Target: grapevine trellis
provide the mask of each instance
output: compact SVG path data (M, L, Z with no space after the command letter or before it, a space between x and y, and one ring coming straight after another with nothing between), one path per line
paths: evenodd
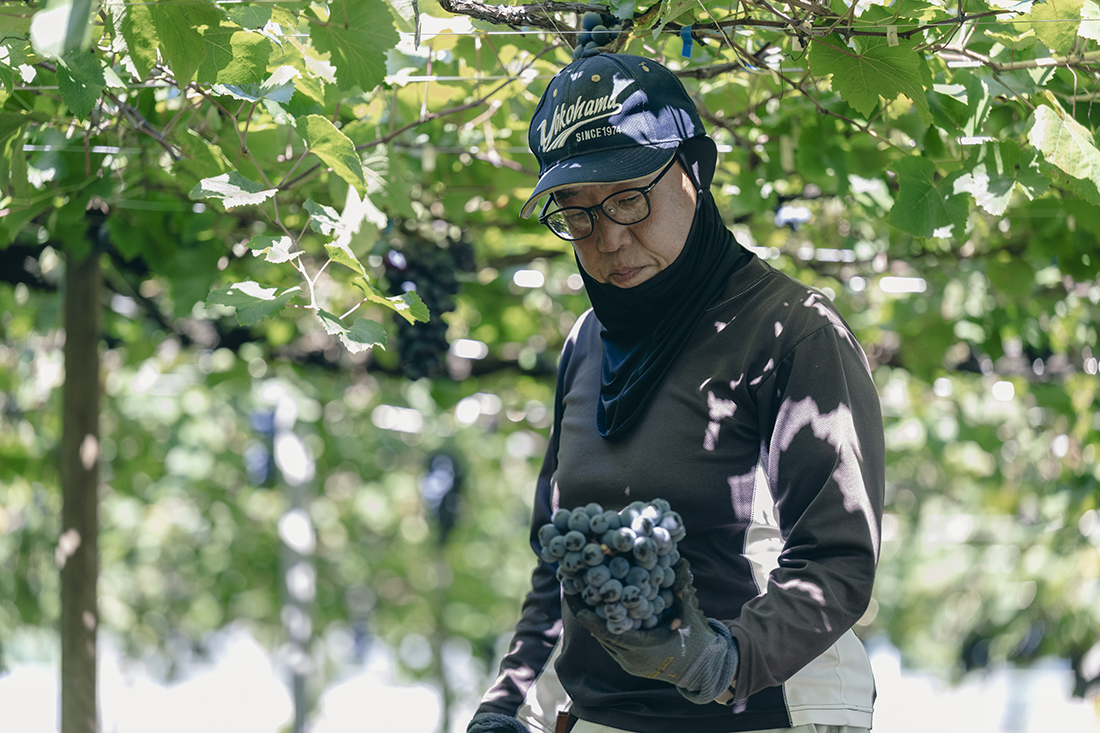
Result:
M1076 35L1076 27L1084 21L1081 17L1032 17L1018 9L990 9L986 2L969 2L984 9L967 11L967 0L959 0L953 14L948 7L919 2L898 3L871 18L857 17L858 2L836 10L824 3L784 0L785 12L766 0L736 0L724 12L695 0L657 1L644 10L632 12L633 3L612 2L607 6L581 3L549 2L510 6L491 5L471 0L441 0L440 6L448 12L515 29L546 31L568 47L582 31L580 19L585 12L607 12L625 7L622 32L600 50L621 52L632 38L657 38L660 33L681 36L688 56L692 41L730 49L737 60L678 69L678 76L705 79L736 72L772 75L790 89L809 96L821 113L835 116L874 136L871 128L826 108L816 100L821 77L812 70L783 68L782 61L803 58L811 42L828 45L838 53L853 56L855 52L842 46L854 38L885 38L888 49L908 42L913 53L939 56L956 67L985 66L1012 93L1012 87L998 77L1005 72L1029 69L1064 68L1081 73L1094 82L1100 80L1100 50L1086 50L1086 40L1100 33ZM1063 25L1073 29L1071 46L1061 45L1050 55L1034 59L1002 61L968 47L973 35L982 24L992 22ZM733 39L738 29L763 31L755 51ZM695 11L707 19L686 24L673 19L679 14ZM1082 95L1060 95L1072 102L1095 100L1099 94L1094 90Z

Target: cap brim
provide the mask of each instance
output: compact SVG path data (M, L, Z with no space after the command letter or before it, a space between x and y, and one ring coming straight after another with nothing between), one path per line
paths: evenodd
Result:
M548 169L541 175L534 191L521 209L521 218L529 218L534 210L538 199L561 189L580 185L607 184L625 182L646 177L658 171L670 161L676 150L676 146L663 147L635 146L628 148L599 152L564 160Z

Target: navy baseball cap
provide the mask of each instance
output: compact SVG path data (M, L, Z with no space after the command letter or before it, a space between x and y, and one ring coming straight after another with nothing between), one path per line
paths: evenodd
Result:
M619 54L598 54L571 62L552 79L536 109L529 130L529 144L539 163L540 171L536 188L521 210L521 217L529 218L539 198L560 189L581 184L613 183L638 179L658 171L671 160L681 142L706 133L695 106L679 79L663 65L639 56Z

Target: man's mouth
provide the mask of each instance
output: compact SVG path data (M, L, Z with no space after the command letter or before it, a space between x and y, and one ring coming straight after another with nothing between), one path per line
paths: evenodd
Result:
M625 284L634 278L643 268L641 267L622 267L614 270L609 273L609 279L616 284Z

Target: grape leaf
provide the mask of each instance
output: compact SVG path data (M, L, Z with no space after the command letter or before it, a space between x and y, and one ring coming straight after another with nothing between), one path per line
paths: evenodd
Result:
M15 39L7 39L0 43L0 86L10 92L14 89L17 71L19 67L25 63L25 54L19 46L26 47L26 41L20 42Z
M30 39L35 52L40 56L48 58L59 58L72 51L88 49L91 42L92 16L98 5L91 0L49 0L44 7L35 12L30 27Z
M1042 2L1037 2L1032 5L1030 12L1022 17L1031 19L1031 26L1036 36L1054 52L1065 56L1071 54L1077 39L1078 23L1066 21L1080 18L1084 0L1046 0Z
M1043 105L1036 108L1031 118L1028 133L1028 141L1042 153L1046 161L1071 177L1100 186L1100 152L1097 148L1093 135L1079 123L1061 110Z
M204 57L198 68L196 80L202 83L237 84L259 84L267 75L267 64L272 48L270 41L259 34L244 30L232 23L223 22L219 26L208 28L203 35Z
M980 76L961 71L956 74L956 79L962 83L966 89L967 107L970 117L963 126L963 131L966 136L978 136L992 107L993 98L985 81Z
M176 141L183 153L183 159L177 163L174 171L185 170L198 179L211 178L229 172L233 168L220 147L208 141L192 129L187 129L176 137Z
M115 33L114 44L111 49L123 57L123 64L134 77L143 80L157 63L157 48L159 44L152 15L147 4L131 4L121 0L108 0L103 4L110 16Z
M205 302L207 307L216 304L234 307L236 311L236 319L241 326L249 327L280 312L295 295L301 291L300 287L293 287L276 296L277 288L267 288L253 281L245 281L240 283L227 285L210 293Z
M160 2L146 6L150 11L160 44L160 51L173 72L177 84L180 88L189 83L204 60L206 53L200 28L204 26L217 28L223 15L218 8L202 0L183 3Z
M1006 23L989 22L982 30L982 34L992 41L996 42L1011 50L1020 51L1024 50L1037 43L1037 38L1032 28L1025 22L1018 25Z
M366 276L366 272L362 265L349 246L336 243L326 243L325 250L329 257L332 261L345 266L354 271L359 275Z
M331 168L334 173L351 185L363 196L366 192L366 183L363 170L363 164L350 139L323 116L312 114L299 119L295 128L306 141L310 151Z
M85 119L102 95L105 85L103 70L97 57L91 52L74 49L60 59L57 68L57 75L59 90L63 100L77 119Z
M221 84L215 84L212 88L216 93L228 95L240 100L250 102L257 102L263 100L269 100L282 104L289 102L295 90L295 79L301 75L293 66L279 66L263 83L233 84L229 85Z
M329 17L327 23L311 23L309 34L315 48L331 55L331 62L335 65L337 86L343 91L357 86L364 91L370 91L384 80L386 72L386 51L396 46L399 38L390 15L382 0L335 0L329 6Z
M277 189L264 189L262 185L248 179L234 170L221 175L201 180L188 195L192 201L202 198L214 198L220 200L227 209L239 206L259 204L277 194Z
M1005 213L1017 184L1030 200L1045 192L1049 187L1049 181L1041 172L1038 158L1034 149L1021 150L1016 142L1010 139L1005 141L983 144L977 156L971 156L971 163L968 169L954 181L954 193L970 193L981 207L991 214L999 217Z
M326 331L330 335L338 335L341 341L350 353L354 354L376 346L381 346L385 348L386 335L383 327L377 322L363 318L357 319L350 328L345 325L341 318L323 309L317 309L317 315Z
M258 235L249 241L248 246L252 251L253 255L257 257L265 254L265 261L278 264L292 260L301 255L301 251L290 252L293 242L289 236L276 237L265 235Z
M624 20L633 16L635 9L635 0L609 0L609 9L614 16L620 20Z
M316 203L310 198L302 205L310 215L310 226L312 230L325 236L329 236L336 232L341 232L344 228L339 215L334 209L326 205Z
M925 94L925 88L932 85L932 75L921 53L916 51L916 40L900 41L897 46L890 46L885 38L874 37L866 40L862 55L853 51L839 35L834 34L825 38L812 40L809 56L809 65L813 73L819 76L832 75L832 86L847 103L864 115L870 115L878 105L880 96L889 101L902 94L911 101L924 124L932 124L932 116Z
M910 156L897 161L889 168L897 174L899 191L890 213L890 224L902 230L919 237L932 237L939 228L954 226L953 234L959 235L966 220L968 208L966 195L954 192L954 176L936 180L936 167L933 162L924 158Z
M418 27L419 13L418 3L414 0L387 0L391 11L400 30L411 33L416 31Z
M0 113L0 195L8 188L10 175L12 189L25 187L26 171L25 157L21 157L24 140L24 134L28 118L22 114L12 113ZM27 193L23 190L22 195Z
M388 297L384 295L367 280L365 276L356 278L351 282L363 292L367 301L381 305L391 309L410 323L427 322L430 318L430 311L415 291L409 291L399 296Z
M1081 13L1082 21L1079 27L1078 32L1081 37L1093 40L1100 40L1100 5L1094 0L1085 0L1082 6Z
M365 318L359 318L344 332L340 336L341 341L351 354L355 354L376 346L385 348L386 336L385 331L381 324Z
M258 5L228 7L226 11L227 17L236 24L248 30L261 30L272 18L272 8Z
M408 291L399 296L393 296L386 298L391 303L390 307L409 322L428 322L431 313L416 291Z
M317 309L316 313L324 328L327 334L332 335L342 334L347 330L342 320L337 316L323 309Z

